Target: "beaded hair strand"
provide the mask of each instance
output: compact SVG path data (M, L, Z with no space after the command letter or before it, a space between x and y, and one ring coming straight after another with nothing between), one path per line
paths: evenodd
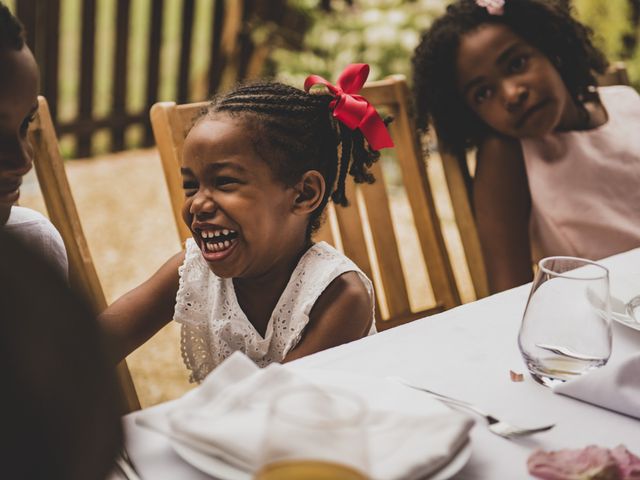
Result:
M318 170L325 180L326 188L321 204L312 214L307 232L309 236L319 228L321 216L330 198L337 204L344 206L348 205L345 190L347 173L351 175L356 183L372 183L375 177L367 170L379 157L379 153L368 148L360 130L352 130L331 116L329 104L335 97L327 94L310 93L276 82L263 82L241 86L212 100L205 115L227 114L248 124L255 133L254 144L257 153L269 164L277 178L287 185L294 185L307 170Z

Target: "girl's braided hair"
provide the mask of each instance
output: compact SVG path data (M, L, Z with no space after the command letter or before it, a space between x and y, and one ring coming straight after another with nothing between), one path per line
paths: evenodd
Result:
M593 73L604 73L608 63L602 52L594 46L591 39L592 31L572 17L569 9L557 0L506 0L503 15L492 15L472 0L458 0L447 7L446 13L436 21L424 35L414 54L413 61L413 81L419 128L428 130L428 121L433 121L443 147L448 148L477 146L487 134L489 129L466 105L456 87L456 60L460 37L486 24L503 24L548 57L561 76L571 96L578 105L597 96L592 87L597 84Z
M325 178L326 190L321 203L311 216L307 232L308 237L320 227L322 213L330 198L336 203L343 206L349 205L345 193L345 183L348 172L357 183L373 183L375 179L368 169L379 157L379 153L368 146L360 130L351 130L331 115L329 104L335 98L327 94L311 94L290 86L275 82L260 82L241 86L230 92L214 98L204 114L211 115L222 113L239 118L255 132L254 140L256 152L269 164L277 178L290 186L295 184L306 171L316 170Z
M21 50L25 44L24 35L24 28L20 22L10 11L4 3L0 2L0 49L9 48L16 50Z

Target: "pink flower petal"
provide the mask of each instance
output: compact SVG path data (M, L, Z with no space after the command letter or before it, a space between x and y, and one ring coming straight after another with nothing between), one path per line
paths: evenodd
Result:
M476 0L476 4L481 7L486 8L489 14L494 15L502 15L504 12L504 8L505 0Z
M640 458L639 458L627 450L623 445L620 445L611 450L611 454L617 462L622 479L627 480L640 480Z
M527 464L530 474L544 480L622 480L616 461L608 449L603 448L592 445L580 450L562 450L554 452L536 451L529 457Z

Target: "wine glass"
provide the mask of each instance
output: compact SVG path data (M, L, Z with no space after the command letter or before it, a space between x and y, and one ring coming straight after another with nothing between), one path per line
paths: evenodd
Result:
M539 262L523 318L518 338L519 347L528 369L535 380L547 386L563 382L606 364L611 353L611 314L608 269L594 262L576 257L547 257Z
M322 387L306 386L286 390L275 396L270 405L261 461L262 467L256 474L256 480L291 480L303 478L317 480L366 480L368 468L368 450L364 423L367 411L363 400L358 396L344 390Z

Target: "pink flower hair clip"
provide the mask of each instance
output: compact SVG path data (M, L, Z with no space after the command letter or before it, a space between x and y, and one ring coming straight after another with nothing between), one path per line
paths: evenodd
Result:
M505 0L474 0L479 7L486 8L487 12L492 15L504 15L504 8Z

